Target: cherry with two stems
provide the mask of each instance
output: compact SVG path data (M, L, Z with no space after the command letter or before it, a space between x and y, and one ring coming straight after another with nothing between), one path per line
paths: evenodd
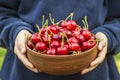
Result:
M92 33L89 31L88 26L87 20L87 16L86 15L83 21L82 19L83 25L84 23L84 28L81 34L84 36L85 40L89 40L91 37Z

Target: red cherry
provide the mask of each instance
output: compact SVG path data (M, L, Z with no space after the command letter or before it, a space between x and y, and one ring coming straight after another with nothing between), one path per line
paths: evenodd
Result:
M58 47L57 50L57 55L67 55L68 54L68 50L67 47L63 46L64 47Z
M33 44L35 44L41 41L40 38L39 36L38 38L38 33L34 33L31 37L31 40Z
M42 51L46 50L47 47L45 43L41 42L38 42L36 45L36 51Z
M71 37L68 39L69 43L78 43L78 41L75 37Z
M93 40L93 38L92 38L87 41L91 44L91 48L95 46L96 44L96 40Z
M75 21L73 20L69 20L67 23L67 29L71 30L71 31L75 29L76 29L77 25Z
M85 41L85 40L84 36L80 34L81 35L76 36L77 39L79 43L80 44Z
M68 50L69 46L67 42L64 42L64 48L65 46Z
M80 32L75 30L74 32L73 30L73 36L79 36L80 34Z
M55 48L51 48L47 50L46 54L49 55L56 55L56 49Z
M93 41L87 41L82 43L81 46L82 51L85 51L90 49L96 45L96 42L92 40Z
M52 36L53 40L56 40L61 41L62 39L61 35L59 34L55 34Z
M34 47L33 43L29 40L27 44L27 46L31 49L35 48Z
M81 45L81 50L84 51L85 51L91 48L90 44L87 40L85 43L84 41Z
M64 31L66 34L68 38L71 37L72 37L72 32L68 30Z
M67 26L67 21L62 21L61 25L63 28Z
M52 38L46 34L47 35L43 35L42 38L43 42L47 45L49 44L49 41L52 42Z
M92 33L87 29L82 31L82 35L84 36L85 40L87 40L91 38Z
M55 33L58 33L58 29L53 25L50 25L48 28L48 33L49 35L52 31L55 35ZM51 32L50 33L50 31L51 31Z
M95 40L96 39L94 35L92 35L90 39L91 40Z
M64 32L68 30L65 28L59 28L59 32Z
M51 48L55 48L60 47L60 42L59 42L55 40L51 43Z
M46 28L42 27L41 30L41 34L43 34L47 31Z
M71 43L69 46L69 50L72 51L81 51L81 49L78 43Z

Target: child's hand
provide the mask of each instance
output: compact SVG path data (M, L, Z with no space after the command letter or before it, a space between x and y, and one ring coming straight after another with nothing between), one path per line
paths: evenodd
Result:
M98 56L95 60L91 62L90 67L87 68L81 71L81 74L84 74L93 70L101 63L103 62L106 56L107 52L107 42L108 44L107 38L105 34L101 32L99 32L95 35L96 37L97 38L101 40L103 40L99 42L98 47L99 53L98 51Z
M22 63L29 69L32 71L36 72L37 74L38 71L33 65L31 62L30 63L26 56L26 44L25 46L27 39L27 35L29 37L31 35L27 30L23 30L19 32L17 36L15 41L14 52Z

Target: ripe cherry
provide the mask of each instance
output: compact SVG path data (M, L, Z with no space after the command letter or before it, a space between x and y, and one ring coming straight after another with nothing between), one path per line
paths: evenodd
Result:
M72 37L72 32L68 30L64 31L66 34L68 38L71 37Z
M73 20L69 20L67 23L67 29L72 31L72 30L76 29L77 25L75 21Z
M46 32L46 28L44 27L42 27L41 30L41 34L44 34Z
M36 45L36 51L42 51L46 50L47 47L45 43L41 42L38 42Z
M61 23L61 27L64 28L67 26L67 21L62 21Z
M91 37L92 33L87 29L82 31L82 35L84 36L85 40L89 40Z
M30 40L27 42L27 46L31 49L35 48L34 47L34 45Z
M69 43L78 43L78 40L74 37L70 37L68 40Z
M59 32L64 32L68 30L65 28L59 28Z
M81 44L81 47L82 51L85 51L90 49L96 45L96 41L91 40L93 41L88 40L90 41L86 41Z
M80 35L80 32L75 30L76 31L71 31L73 32L73 36L75 36L75 37Z
M59 34L55 34L52 36L53 40L56 40L61 41L62 39L61 35Z
M87 41L86 41L82 43L81 46L81 50L84 51L89 50L91 48L91 44Z
M40 38L40 36L38 36L38 33L34 33L33 35L32 33L31 40L33 44L35 44L41 41Z
M68 50L67 47L63 46L64 47L58 47L57 50L57 55L67 55L68 54Z
M81 49L78 43L70 43L69 46L69 50L72 51L81 51Z
M55 34L58 33L58 29L53 25L50 25L48 28L48 34L51 34L51 32Z
M49 37L46 33L46 35L43 35L42 38L43 42L47 45L49 44L49 41L52 42L52 39L50 35Z
M55 48L51 48L47 50L46 54L49 55L56 55L56 49Z
M76 40L77 39L79 44L80 44L85 41L85 39L83 35L79 34L80 35L76 36Z
M53 42L52 40L51 47L51 48L55 48L56 49L58 47L60 47L60 42L55 40Z

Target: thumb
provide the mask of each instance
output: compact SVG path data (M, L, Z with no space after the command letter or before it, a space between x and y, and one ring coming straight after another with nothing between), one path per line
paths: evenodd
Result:
M105 34L101 32L97 32L99 33L96 33L95 37L101 41L99 41L98 50L102 51L101 50L107 45L107 38Z

